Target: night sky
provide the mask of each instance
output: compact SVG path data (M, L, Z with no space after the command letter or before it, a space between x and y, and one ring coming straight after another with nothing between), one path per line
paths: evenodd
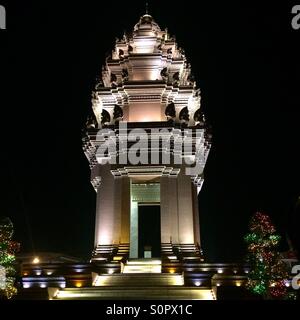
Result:
M205 182L199 199L202 242L205 255L209 261L241 261L245 252L243 240L249 218L257 209L269 213L284 239L287 233L299 250L300 205L296 206L300 191L300 82L300 53L297 45L300 41L300 30L296 31L291 28L291 5L284 1L282 6L273 3L262 7L262 1L235 2L223 1L223 4L202 0L196 9L192 1L182 1L181 5L168 1L149 1L149 11L162 29L166 27L185 51L202 94L202 107L213 130L213 144L205 171ZM1 153L1 215L9 216L15 225L15 238L20 241L23 251L48 251L61 252L87 258L93 247L96 194L89 181L89 167L81 146L81 131L91 107L91 93L107 54L113 48L115 37L121 37L124 30L131 30L144 12L144 1L87 1L79 2L31 1L7 2L7 31L0 31L1 68L5 83L0 95L2 140ZM282 241L282 250L287 250L287 243Z

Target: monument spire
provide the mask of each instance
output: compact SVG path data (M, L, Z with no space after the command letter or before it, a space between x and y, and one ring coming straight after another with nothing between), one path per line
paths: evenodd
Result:
M145 10L146 8L145 12L148 16L149 12L148 8L149 9L148 3L147 1L145 6L146 6Z

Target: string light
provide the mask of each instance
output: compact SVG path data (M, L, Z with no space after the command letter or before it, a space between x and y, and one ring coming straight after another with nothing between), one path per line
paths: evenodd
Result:
M12 241L13 231L13 225L9 218L5 218L0 221L0 264L5 270L6 279L5 280L5 287L0 289L0 296L3 296L4 298L11 299L18 292L14 284L15 282L15 277L16 271L14 265L16 260L15 255L19 250L20 244L16 242Z
M286 280L288 277L288 273L285 265L281 258L279 252L275 250L279 243L281 238L279 235L275 234L276 230L269 216L258 211L250 220L249 226L250 232L244 238L247 245L248 253L248 261L251 266L251 270L248 275L248 280L245 287L256 294L261 295L267 298L273 297L274 298L284 298L287 293Z

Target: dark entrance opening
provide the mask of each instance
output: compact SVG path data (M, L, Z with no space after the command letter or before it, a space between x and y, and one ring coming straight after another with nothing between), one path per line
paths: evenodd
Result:
M145 247L151 247L151 253L153 258L159 258L161 253L161 237L160 214L160 205L138 205L138 246L139 258L144 258Z

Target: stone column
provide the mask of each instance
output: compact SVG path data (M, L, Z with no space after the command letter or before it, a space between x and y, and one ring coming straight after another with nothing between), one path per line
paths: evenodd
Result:
M110 170L110 164L105 165L101 166L100 171L101 183L97 190L97 202L96 211L95 234L95 246L100 245L108 245L114 243L114 219L115 221L114 212L114 177Z
M170 176L168 180L168 184L169 204L170 219L171 231L171 242L176 245L179 241L179 234L178 223L179 219L178 216L178 209L177 188L177 177Z
M190 244L194 243L194 238L193 203L192 188L192 184L190 176L184 175L184 168L181 168L180 172L178 175L177 181L178 203L178 212L179 242L182 244Z
M129 243L130 241L129 237L130 235L130 178L126 176L125 176L123 177L122 178L122 192L123 193L118 196L122 197L121 216L121 243Z
M114 184L114 218L114 226L113 243L118 245L121 241L121 230L122 216L121 218L122 212L122 178L120 177L115 177Z
M131 201L130 226L130 255L129 253L130 258L138 258L138 202L134 201Z
M193 202L194 220L194 232L195 242L201 245L200 231L199 212L198 197L197 186L193 184L192 183L193 198Z
M161 243L168 243L173 242L171 243L177 244L179 240L178 233L178 214L177 191L177 177L170 177L162 176L160 179L160 195L161 217Z
M170 206L170 198L171 196L170 191L168 187L169 182L169 178L167 176L163 176L161 177L160 178L160 212L161 218L160 216L161 222L161 243L168 243L170 242L171 234L171 224L170 209L169 204Z

